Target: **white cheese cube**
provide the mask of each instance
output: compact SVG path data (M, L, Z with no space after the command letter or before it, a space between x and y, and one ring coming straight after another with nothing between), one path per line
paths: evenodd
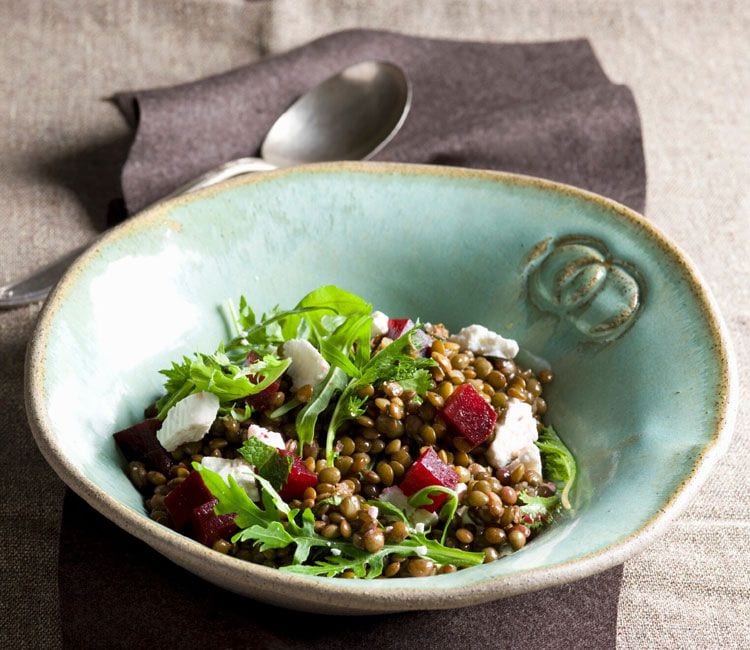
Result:
M199 441L205 436L216 417L220 403L217 396L209 392L200 392L186 397L175 404L168 412L162 426L157 433L157 438L159 442L168 452L172 452L184 443Z
M437 523L439 519L438 513L428 511L423 508L416 508L408 504L408 498L398 486L383 489L379 497L382 500L390 503L403 511L411 523L415 528L420 525L423 531L425 526L431 526Z
M267 444L281 450L287 449L282 436L279 432L269 430L263 427L261 427L255 424L251 424L248 428L248 437L254 437Z
M244 458L230 459L220 458L209 456L204 456L201 463L205 468L220 475L224 481L228 483L228 477L232 476L237 483L248 495L254 501L259 501L260 497L252 467Z
M457 343L463 348L467 349L478 355L512 359L518 354L519 348L518 343L514 340L505 338L481 325L473 324L463 328L456 334L451 336L450 340Z
M511 398L503 421L495 425L494 439L487 451L486 456L491 465L497 468L507 466L515 459L525 458L524 463L528 462L527 468L541 471L541 460L539 452L534 443L538 438L537 421L529 404L515 398Z
M389 317L381 311L374 311L372 314L371 338L384 335L388 332L389 326L388 327Z
M293 381L292 390L297 390L303 386L310 385L314 387L323 380L330 370L330 366L317 349L305 339L290 339L283 344L283 353L285 357L291 359L291 364L287 370Z

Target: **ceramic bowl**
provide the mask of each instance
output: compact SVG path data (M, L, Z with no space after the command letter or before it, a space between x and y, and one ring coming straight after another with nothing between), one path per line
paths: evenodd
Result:
M28 353L26 393L30 424L42 453L61 478L98 511L178 564L229 590L288 607L331 613L369 613L464 606L579 579L622 562L645 547L686 506L728 443L737 398L727 333L710 294L685 255L641 216L600 196L544 180L486 171L370 163L333 163L249 176L157 206L111 231L77 261L46 302ZM494 563L431 578L355 581L295 576L221 555L148 519L139 495L127 479L111 434L140 419L143 407L160 393L159 369L187 352L212 349L227 334L217 306L244 293L254 306L292 305L310 289L330 282L357 293L387 313L444 322L450 329L477 322L520 341L527 364L550 363L557 376L547 393L548 418L579 459L582 498L574 515L550 528L521 551Z

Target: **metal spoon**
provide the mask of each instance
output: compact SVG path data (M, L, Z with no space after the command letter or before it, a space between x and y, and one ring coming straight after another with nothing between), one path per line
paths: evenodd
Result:
M300 164L323 161L368 159L382 149L396 134L406 119L411 103L411 86L402 70L394 64L380 61L368 61L351 66L308 91L277 119L265 137L260 150L261 158L242 158L227 162L207 172L160 199L157 203L206 187L239 175ZM25 279L0 287L0 308L25 305L44 299L68 267L90 244L71 252Z

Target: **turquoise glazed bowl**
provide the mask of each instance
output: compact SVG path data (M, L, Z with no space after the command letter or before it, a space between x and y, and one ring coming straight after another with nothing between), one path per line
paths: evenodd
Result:
M371 163L333 163L249 176L159 205L111 231L76 262L45 305L27 356L27 415L40 449L59 476L98 511L178 564L229 590L284 606L328 613L369 613L464 606L579 579L622 562L645 547L687 505L729 442L736 402L735 376L726 331L711 295L686 257L646 220L625 207L585 191L535 178L474 170ZM443 322L451 329L477 322L518 340L529 365L551 364L557 377L547 394L548 419L576 455L582 475L575 514L552 527L519 552L494 563L431 578L357 581L295 576L221 555L148 519L141 498L126 477L111 434L141 419L143 407L161 391L159 370L182 354L211 349L227 334L217 306L244 293L257 307L290 306L309 290L330 282L359 294L387 313Z

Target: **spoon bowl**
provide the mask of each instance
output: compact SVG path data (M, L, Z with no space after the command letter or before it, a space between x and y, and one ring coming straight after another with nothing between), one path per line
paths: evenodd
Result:
M411 104L411 88L402 70L396 65L380 61L367 61L352 66L323 82L298 99L285 113L280 116L269 131L261 148L261 156L266 162L278 167L322 161L369 159L384 147L398 131L406 118Z

